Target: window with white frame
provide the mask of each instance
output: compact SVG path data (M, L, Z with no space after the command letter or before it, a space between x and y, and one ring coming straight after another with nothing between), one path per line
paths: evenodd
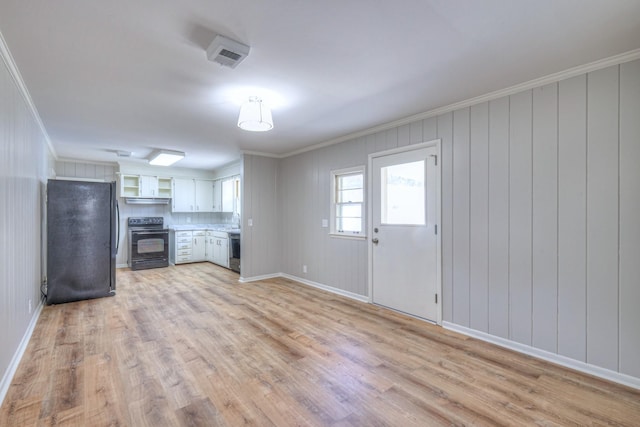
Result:
M330 233L334 235L357 237L365 237L365 199L364 178L365 166L358 166L352 168L337 170L331 172L331 224Z

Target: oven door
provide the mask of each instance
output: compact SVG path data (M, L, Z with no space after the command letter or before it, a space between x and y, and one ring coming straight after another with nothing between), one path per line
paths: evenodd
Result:
M169 230L148 230L146 231L130 231L130 244L129 265L134 270L146 268L152 268L168 266Z

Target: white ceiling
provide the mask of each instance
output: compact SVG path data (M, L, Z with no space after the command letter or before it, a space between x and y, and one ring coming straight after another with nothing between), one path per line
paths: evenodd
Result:
M640 0L406 0L398 1L346 0L309 1L297 0L121 0L99 1L73 0L0 0L0 28L60 158L116 162L115 150L134 151L134 157L143 158L154 148L183 150L188 156L175 166L211 169L238 159L241 149L281 155L285 153L624 52L640 48ZM271 104L276 128L268 133L249 133L235 127L240 103L250 95L258 95ZM248 58L235 69L224 68L206 59L206 49L217 33L252 46Z

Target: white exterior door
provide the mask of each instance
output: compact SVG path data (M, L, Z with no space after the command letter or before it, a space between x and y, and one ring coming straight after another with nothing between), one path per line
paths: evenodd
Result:
M370 155L371 208L370 215L372 219L369 232L371 292L373 302L405 313L440 323L440 243L438 226L440 221L440 164L439 159L440 145L439 140L404 149Z

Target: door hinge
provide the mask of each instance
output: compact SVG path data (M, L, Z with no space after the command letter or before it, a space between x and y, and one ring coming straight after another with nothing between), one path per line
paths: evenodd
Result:
M436 292L435 297L435 302L437 305L438 301L438 295Z
M439 225L435 224L434 229L434 234L436 234L437 236L438 232L438 226Z
M436 155L429 155L434 158L435 164L436 167L438 163L438 156Z

